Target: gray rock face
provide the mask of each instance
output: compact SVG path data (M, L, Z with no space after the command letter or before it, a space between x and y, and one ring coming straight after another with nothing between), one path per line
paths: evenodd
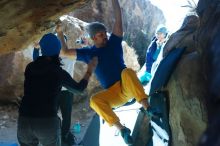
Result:
M173 146L195 146L197 143L203 131L205 130L207 121L207 115L205 103L205 98L207 95L207 88L203 81L204 81L202 74L202 66L198 64L200 64L201 58L197 52L193 52L183 56L171 78L167 86L167 89L169 93L170 103L170 123L172 134L172 140Z

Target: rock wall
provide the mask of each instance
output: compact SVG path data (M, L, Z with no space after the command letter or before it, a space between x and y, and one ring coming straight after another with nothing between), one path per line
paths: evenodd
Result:
M193 52L183 56L170 80L168 84L167 89L169 93L170 107L170 123L172 134L172 142L173 146L195 146L197 143L203 131L205 130L207 121L207 115L205 103L205 98L207 95L206 88L207 88L203 81L204 79L202 74L201 61L201 56L197 52Z

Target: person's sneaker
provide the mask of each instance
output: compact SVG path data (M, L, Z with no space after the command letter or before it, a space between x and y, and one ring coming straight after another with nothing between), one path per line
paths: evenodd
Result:
M152 117L157 118L161 118L162 117L162 113L159 108L152 108L150 105L145 112L146 112L147 116L149 116L151 118Z
M145 113L146 116L150 118L153 118L151 117L155 118L159 118L163 117L163 113L161 112L159 108L152 108L150 105L147 109L146 111L142 106L140 109L141 112Z
M130 129L129 129L126 127L120 131L121 135L124 140L125 143L128 144L133 144L133 140L130 134L131 133Z
M62 136L62 141L70 146L72 146L72 145L76 144L76 137L70 132L69 132L64 136Z

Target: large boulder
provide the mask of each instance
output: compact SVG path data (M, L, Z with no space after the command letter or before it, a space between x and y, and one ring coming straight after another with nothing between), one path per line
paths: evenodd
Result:
M169 122L171 127L172 135L172 142L173 146L195 146L197 143L203 131L205 130L207 122L207 111L205 103L205 98L207 95L207 86L203 83L204 79L202 71L201 61L201 57L197 52L193 52L184 55L179 63L168 84L167 88L169 95L169 106L170 104Z

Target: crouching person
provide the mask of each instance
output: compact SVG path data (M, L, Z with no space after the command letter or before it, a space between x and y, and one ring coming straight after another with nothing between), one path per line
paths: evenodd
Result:
M44 146L61 146L61 127L60 120L57 115L58 109L58 96L61 90L62 86L66 88L72 92L79 92L84 90L87 86L88 80L96 66L97 62L97 58L93 58L91 62L88 64L88 68L86 73L83 78L79 83L72 79L72 78L66 71L61 68L61 61L59 57L61 46L61 44L59 40L54 34L50 33L43 36L39 42L42 52L42 56L37 58L36 60L28 64L25 70L24 93L19 110L17 133L18 142L19 142L21 146L36 146L40 143Z

